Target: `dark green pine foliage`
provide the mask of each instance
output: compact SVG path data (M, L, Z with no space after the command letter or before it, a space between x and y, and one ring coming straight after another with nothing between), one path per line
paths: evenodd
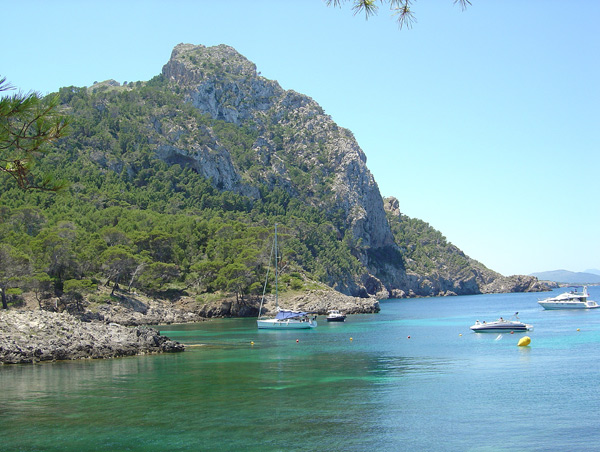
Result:
M440 232L424 221L401 214L397 215L387 212L387 218L403 258L407 271L419 275L423 279L431 278L452 288L457 280L467 280L474 277L482 283L488 283L499 275L488 269L482 264L467 256L464 252L448 241Z
M61 105L72 120L70 134L52 146L36 168L41 172L51 172L68 181L68 188L57 193L27 192L14 187L7 175L1 175L0 210L0 241L7 248L7 254L26 262L2 280L3 288L65 294L79 302L81 293L90 290L90 281L155 294L186 291L191 294L220 291L242 297L260 293L269 258L273 225L278 222L282 249L282 280L289 289L306 289L315 280L332 285L332 281L353 278L362 268L341 236L341 219L308 205L280 188L269 189L258 180L253 182L259 196L250 197L220 189L184 162L167 162L157 157L157 150L167 137L181 146L190 145L227 148L235 165L251 175L256 162L250 151L257 134L248 126L239 126L210 118L196 110L159 76L148 82L131 83L123 86L95 85L91 88L64 87L59 93ZM307 177L299 169L293 177Z

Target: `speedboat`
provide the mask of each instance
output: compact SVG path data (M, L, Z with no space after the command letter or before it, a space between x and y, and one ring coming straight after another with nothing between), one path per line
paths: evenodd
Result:
M475 324L469 328L475 332L484 332L499 333L522 332L532 330L534 326L523 323L518 319L518 311L511 320L506 320L501 317L497 321L487 322L486 321L480 322L478 319Z
M582 287L580 286L573 286L571 291L565 292L555 297L547 298L543 300L539 300L538 302L545 310L562 309L591 309L600 307L594 300L588 300L589 296L587 286L583 286L581 291L576 290Z
M342 313L338 310L329 310L326 319L329 322L344 322L346 317L346 315Z

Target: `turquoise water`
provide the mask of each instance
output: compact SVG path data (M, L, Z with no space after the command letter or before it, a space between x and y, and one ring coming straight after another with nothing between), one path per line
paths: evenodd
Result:
M321 316L317 329L302 331L257 331L254 319L225 319L193 325L162 326L162 333L189 345L186 353L105 360L0 367L0 450L5 451L475 451L588 451L598 448L600 400L596 394L600 367L600 311L543 311L536 303L539 294L496 294L479 296L383 301L380 314L350 316L345 323L326 323ZM522 321L533 324L530 347L517 347L517 341L526 334L473 334L468 328L477 320L508 318L517 310ZM600 288L591 287L592 298L600 301Z

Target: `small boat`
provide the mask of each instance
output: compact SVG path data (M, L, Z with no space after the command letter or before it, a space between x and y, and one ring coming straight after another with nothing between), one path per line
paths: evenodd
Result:
M587 286L582 287L581 291L576 290L581 288L581 286L571 286L573 290L562 293L555 297L550 297L543 300L539 300L538 302L545 310L566 309L591 309L600 307L594 300L588 300L589 296Z
M306 329L317 327L316 316L311 318L307 312L280 309L278 302L278 264L277 223L275 229L274 241L272 250L271 259L275 254L275 299L277 312L274 318L262 317L262 311L269 274L268 270L266 278L257 321L257 329Z
M326 318L327 322L344 322L346 317L346 315L342 313L338 310L329 310Z
M511 320L506 320L501 317L499 320L490 322L480 322L478 319L475 324L469 328L475 332L484 332L499 333L522 332L533 329L532 325L526 324L521 322L518 317L518 311Z

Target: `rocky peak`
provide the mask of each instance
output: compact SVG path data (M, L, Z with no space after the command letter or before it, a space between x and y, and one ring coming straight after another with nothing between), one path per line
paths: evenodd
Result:
M207 113L213 118L242 126L249 125L259 133L253 147L257 161L262 167L261 182L283 188L293 196L303 196L303 201L332 212L342 209L346 216L346 222L358 246L355 254L366 267L370 266L368 255L370 249L397 247L384 211L382 198L373 176L366 166L366 156L350 131L338 127L334 122L313 99L291 90L285 91L276 82L257 75L256 66L232 48L224 45L213 47L180 44L173 50L170 60L163 68L164 77L184 91L186 100L203 113ZM234 181L242 180L243 174L224 177L222 173L220 179ZM294 176L300 172L311 176L301 179ZM353 294L354 288L347 291Z
M205 81L215 75L221 77L225 76L229 78L242 78L257 77L256 66L230 46L222 45L210 47L181 43L174 48L169 61L163 68L163 75L181 85L191 85Z
M397 217L400 217L401 213L399 206L399 200L394 197L388 197L384 199L384 209L387 213L388 212Z
M171 82L184 89L188 100L201 111L209 114L215 119L219 119L239 125L245 120L251 119L256 111L268 111L273 105L273 99L284 95L284 91L276 81L270 81L257 75L256 66L231 47L224 45L206 47L201 45L179 44L174 48L170 60L163 68L162 74Z

